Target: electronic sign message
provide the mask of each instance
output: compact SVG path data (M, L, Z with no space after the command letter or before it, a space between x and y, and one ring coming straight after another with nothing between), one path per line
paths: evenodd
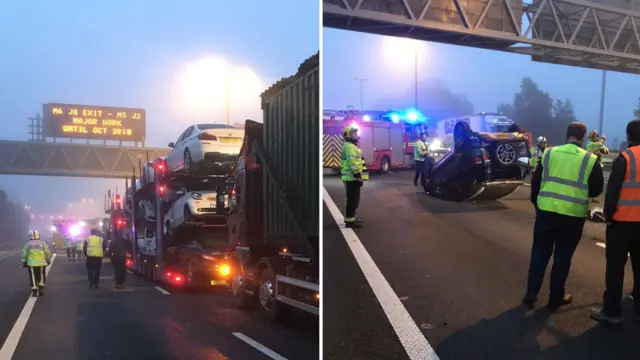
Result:
M43 118L42 131L44 137L101 140L110 140L136 142L141 142L145 140L146 124L146 113L144 109L99 106L83 105L74 105L54 103L43 104Z

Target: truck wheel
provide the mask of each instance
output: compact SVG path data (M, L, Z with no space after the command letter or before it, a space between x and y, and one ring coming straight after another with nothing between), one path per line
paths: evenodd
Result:
M275 282L275 274L271 268L266 268L261 273L260 280L260 284L258 296L261 310L264 315L268 320L282 323L288 321L291 310L291 307L283 303L276 301L275 294L276 287Z
M390 171L391 170L391 166L389 157L385 155L381 160L381 163L380 168L382 173L386 173Z

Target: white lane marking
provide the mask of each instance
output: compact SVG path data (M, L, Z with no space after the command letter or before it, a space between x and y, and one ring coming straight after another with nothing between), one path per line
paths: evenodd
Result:
M126 270L129 274L133 274L134 273L130 270Z
M345 228L341 212L331 198L327 190L323 187L324 194L323 199L335 221L339 226L341 232L354 256L394 330L411 360L439 360L438 356L404 306L399 298L385 278L353 230L349 228Z
M20 339L29 319L38 298L30 296L28 299L10 333L7 337L0 351L0 360L11 360L14 354ZM50 265L45 270L47 277L57 255L58 254L53 254Z
M602 242L597 242L596 245L602 247L602 248L606 248L606 243Z
M158 291L165 295L171 295L169 294L171 293L159 286L155 286L154 288ZM0 360L2 360L1 358Z
M243 334L238 332L231 333L238 338L259 351L272 359L277 360L287 360L286 358L280 355L268 348L256 341Z
M6 255L2 257L0 257L0 261L1 261L12 256L17 254L21 252L20 251L16 251L16 252Z

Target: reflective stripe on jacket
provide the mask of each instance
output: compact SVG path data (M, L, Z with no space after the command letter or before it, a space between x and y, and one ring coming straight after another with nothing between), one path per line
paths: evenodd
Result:
M49 248L47 244L42 240L29 240L23 247L21 253L21 262L26 264L28 266L47 266L47 265L51 258L51 253Z
M633 146L619 154L624 157L626 161L626 168L624 181L620 190L620 195L616 211L613 216L613 220L624 222L640 222L640 172L637 166L637 159L640 158L640 146Z
M87 242L87 256L90 257L103 257L103 240L100 236L92 235L88 237Z
M357 180L356 175L360 174L363 180L369 180L368 171L366 167L364 159L362 157L361 152L358 146L348 141L345 141L343 147L341 157L341 179L344 181L353 181Z
M428 148L426 144L426 143L421 140L419 140L414 143L414 160L417 161L424 161L426 156L428 155Z
M574 144L566 144L562 146L551 148L545 152L542 159L543 170L541 186L537 199L538 209L574 217L584 217L588 214L589 192L588 180L598 157Z

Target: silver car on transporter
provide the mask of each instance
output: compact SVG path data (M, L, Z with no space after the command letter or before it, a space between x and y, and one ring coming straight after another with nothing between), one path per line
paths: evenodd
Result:
M189 127L183 132L175 143L171 142L168 146L172 149L169 153L166 158L167 169L171 172L184 172L188 174L196 174L209 175L211 168L215 173L216 164L231 162L238 156L244 135L244 129L224 124L197 124Z

